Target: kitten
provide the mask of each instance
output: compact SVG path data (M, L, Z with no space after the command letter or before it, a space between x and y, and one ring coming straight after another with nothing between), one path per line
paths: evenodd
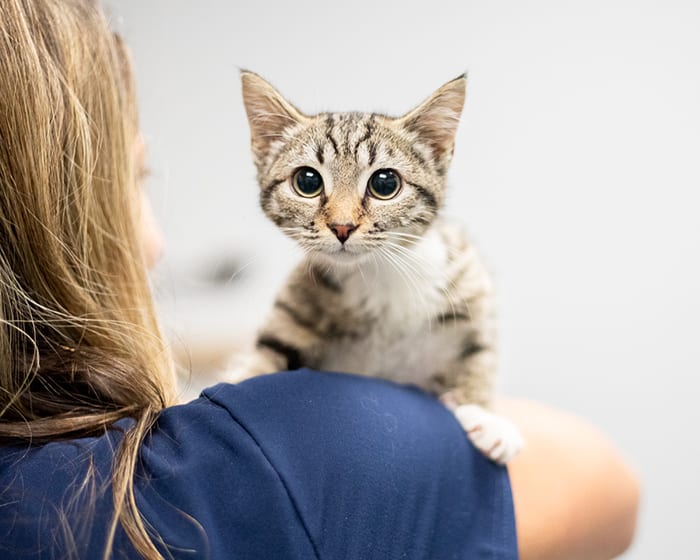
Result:
M260 202L266 215L305 250L306 256L279 293L268 321L259 333L255 351L233 376L238 380L260 374L302 367L355 373L415 384L437 395L452 409L475 445L494 461L506 463L523 445L516 427L490 411L495 361L491 282L476 252L459 228L437 217L445 196L446 176L454 148L455 135L465 98L465 76L449 81L415 109L398 119L370 113L323 113L312 117L301 113L265 80L248 71L242 72L243 97L251 129L252 148L260 188Z

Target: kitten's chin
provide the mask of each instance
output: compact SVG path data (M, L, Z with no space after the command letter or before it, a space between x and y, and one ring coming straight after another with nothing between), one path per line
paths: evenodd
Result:
M369 256L369 252L366 251L358 252L352 249L347 249L343 248L332 252L324 251L316 251L312 253L314 260L315 260L328 266L336 266L340 267L349 266L353 267L367 260Z

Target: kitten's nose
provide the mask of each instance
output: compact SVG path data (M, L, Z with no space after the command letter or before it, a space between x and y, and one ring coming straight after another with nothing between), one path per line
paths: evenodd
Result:
M332 223L327 225L334 233L340 242L344 244L347 240L352 232L356 230L358 226L354 224L340 224Z

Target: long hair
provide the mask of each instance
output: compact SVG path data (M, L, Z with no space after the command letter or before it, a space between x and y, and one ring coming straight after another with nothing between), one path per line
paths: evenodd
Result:
M104 555L108 556L119 522L143 557L160 558L136 508L133 490L133 476L140 444L158 412L174 400L173 368L156 320L138 229L140 205L135 144L139 130L134 87L127 53L120 39L112 32L100 7L92 0L0 0L0 442L45 441L103 433L118 419L130 417L137 421L125 436L114 463L113 482L115 513Z

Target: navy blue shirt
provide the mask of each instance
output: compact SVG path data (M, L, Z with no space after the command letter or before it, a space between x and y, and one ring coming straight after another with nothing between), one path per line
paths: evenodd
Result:
M433 398L417 390L370 378L303 370L259 377L238 385L221 384L205 390L197 401L164 410L142 449L134 486L140 511L155 532L157 546L172 557L247 560L385 560L516 559L517 551L511 492L506 470L487 460L473 448L452 414ZM33 446L0 447L0 558L63 558L71 543L79 558L101 558L112 512L110 468L122 434L117 428L102 436ZM121 529L116 534L114 559L138 557ZM131 421L123 420L116 427L126 429Z

